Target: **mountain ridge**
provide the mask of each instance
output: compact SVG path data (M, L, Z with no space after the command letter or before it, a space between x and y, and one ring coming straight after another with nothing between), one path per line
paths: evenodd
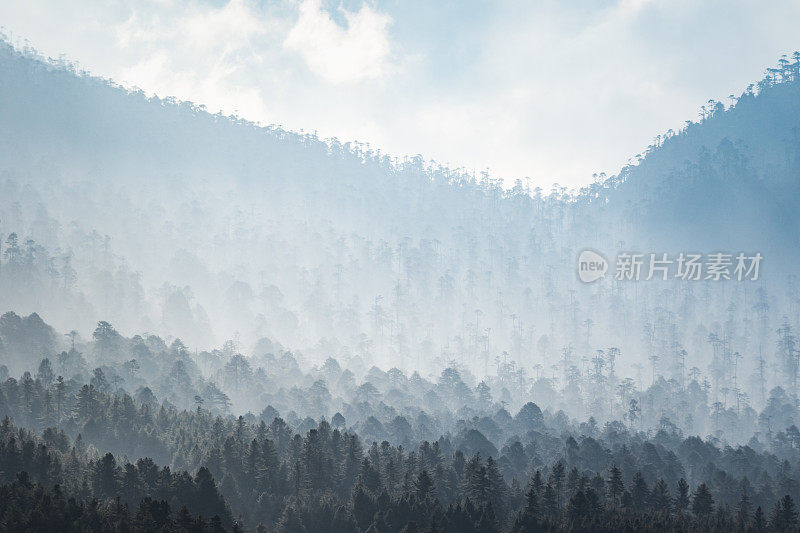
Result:
M654 348L640 339L620 336L613 316L602 312L620 306L614 285L582 286L574 277L574 262L579 250L590 246L611 255L625 246L643 252L712 251L762 251L771 262L784 246L790 260L799 248L791 242L791 194L785 195L778 218L765 220L742 209L745 202L767 206L778 186L796 186L797 155L778 157L765 132L785 138L796 118L798 82L790 62L786 79L767 81L730 110L717 106L699 123L653 147L639 163L577 192L529 190L520 182L507 191L487 174L475 175L428 164L420 157L398 162L365 147L321 140L208 113L190 103L156 99L31 58L6 46L0 54L0 120L8 126L1 132L0 233L18 233L17 253L5 243L0 283L6 308L22 313L38 312L59 330L91 331L98 320L108 320L127 333L150 331L205 348L233 338L243 352L264 337L303 352L311 365L333 355L357 365L425 366L426 373L455 362L478 374L497 371L509 360L520 370L559 365L566 383L572 362L564 353L619 347L626 358ZM702 366L710 356L706 342L691 333L692 328L714 329L726 322L726 305L686 325L676 341L686 346ZM653 323L662 290L679 288L642 284L646 299L621 315L636 331ZM767 286L776 328L793 292L774 288L782 283L774 268ZM770 183L759 196L720 186L733 171L739 184ZM762 116L777 117L751 132L744 126ZM748 320L747 295L743 293L738 320ZM623 301L637 302L635 291L622 290ZM730 197L712 210L705 198L721 198ZM753 146L729 140L737 130ZM755 350L752 339L741 339L742 351ZM705 289L726 298L724 286ZM584 341L575 342L575 332L587 329Z

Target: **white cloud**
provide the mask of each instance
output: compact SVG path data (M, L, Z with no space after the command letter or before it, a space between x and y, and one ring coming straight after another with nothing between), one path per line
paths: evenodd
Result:
M311 71L329 82L336 84L357 82L362 80L380 78L388 74L394 69L390 61L391 48L387 32L392 18L365 4L356 12L351 12L340 7L348 26L344 27L339 25L323 10L320 0L303 0L299 8L299 18L288 34L284 42L286 48L300 53Z
M393 155L420 154L452 165L478 169L489 167L494 174L509 179L527 176L546 188L554 180L571 187L589 182L594 171L616 172L629 158L645 148L653 137L694 117L702 102L741 91L781 55L800 46L796 29L800 8L795 0L778 0L758 6L747 0L630 0L569 3L556 1L484 3L470 8L419 0L381 4L379 0L348 0L348 9L321 5L321 0L140 0L130 3L101 0L35 0L0 2L0 21L17 36L24 36L49 56L66 55L90 71L158 94L206 104L211 111L237 112L250 120L279 124L291 129L319 130L320 136L365 141Z
M263 98L250 70L263 68L262 60L269 56L269 33L281 31L281 21L259 11L253 2L245 0L233 0L220 7L211 7L200 3L175 0L161 0L156 3L133 9L128 19L114 29L117 47L131 54L132 60L116 65L114 77L125 83L134 84L162 96L173 96L206 104L213 109L235 110L262 118L265 113Z

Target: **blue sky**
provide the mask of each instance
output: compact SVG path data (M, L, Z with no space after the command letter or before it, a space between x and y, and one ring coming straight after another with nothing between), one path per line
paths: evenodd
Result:
M736 0L707 2L676 0L494 2L318 0L140 0L136 2L97 0L28 0L24 2L0 2L0 24L17 44L25 40L48 56L64 55L93 73L162 96L176 96L266 124L273 123L295 130L318 131L321 136L363 141L394 156L421 154L451 166L489 171L507 180L527 177L544 188L555 182L574 188L591 181L593 172L614 173L658 134L694 118L703 102L739 93L782 55L800 47L800 1L779 0L763 3Z

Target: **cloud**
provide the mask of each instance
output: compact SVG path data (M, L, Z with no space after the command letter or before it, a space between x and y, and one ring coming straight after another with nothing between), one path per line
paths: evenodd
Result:
M432 2L425 0L163 0L112 2L103 0L30 0L0 3L0 20L14 35L26 37L45 54L78 60L87 70L162 96L173 96L264 123L275 123L294 130L318 131L321 136L368 142L390 155L420 154L454 166L489 171L508 180L527 176L545 188L555 181L571 187L590 182L593 171L614 173L658 134L694 118L703 102L740 92L783 54L799 47L796 28L800 7L796 0L777 0L757 5L747 0L603 0L515 2Z
M299 18L288 34L284 42L286 48L297 52L302 56L311 71L330 83L337 84L358 82L367 79L380 79L395 70L391 62L391 48L387 31L392 19L388 15L378 12L365 3L357 12L349 12L342 7L338 8L344 16L346 27L339 26L323 9L320 0L303 0L299 8Z
M254 2L246 0L232 0L219 7L209 6L203 3L174 0L161 0L152 4L144 3L133 9L126 21L113 28L117 48L129 54L132 60L116 65L114 77L124 83L134 84L162 96L173 96L206 104L211 108L250 114L262 118L266 113L264 101L254 77L275 57L270 51L276 46L270 36L283 30L285 22L271 13L259 10Z

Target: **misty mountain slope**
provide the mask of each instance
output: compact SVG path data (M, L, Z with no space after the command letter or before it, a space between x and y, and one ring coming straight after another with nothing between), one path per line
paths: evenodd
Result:
M296 134L273 128L262 128L239 119L209 114L193 104L148 98L141 92L125 90L106 81L76 74L19 54L6 45L2 46L3 98L2 120L14 133L3 138L5 165L29 167L31 162L53 158L64 178L73 180L100 173L113 183L166 194L168 199L185 201L207 190L218 194L236 190L243 197L254 193L253 203L265 196L287 203L315 200L315 212L334 210L339 226L348 223L347 212L357 218L346 228L378 231L385 228L380 219L388 202L406 208L386 223L391 231L400 226L416 226L436 220L462 221L461 209L472 194L486 195L491 191L449 186L450 174L456 179L470 178L442 169L436 183L430 183L433 175L423 170L421 162L412 161L399 168L379 153L347 144L326 144L315 137ZM422 192L439 196L441 201L436 209L419 199Z
M126 259L145 279L159 285L175 270L176 286L212 275L197 264L211 264L213 269L241 267L244 238L261 249L248 248L255 256L276 254L269 241L276 235L292 237L280 245L288 268L315 268L323 261L331 267L360 259L350 250L336 251L337 257L321 256L319 237L329 243L357 237L375 278L387 278L382 270L395 269L400 261L423 262L431 258L399 257L410 244L431 249L447 238L450 253L477 252L498 228L517 250L529 236L519 238L504 230L526 223L532 201L520 197L521 205L494 210L504 195L496 184L444 169L428 171L418 159L396 166L377 153L279 131L262 129L203 112L193 107L146 99L142 94L128 93L102 81L84 77L38 62L4 47L2 122L15 125L3 140L5 169L28 184L29 189L8 194L30 194L22 209L44 206L46 210L23 215L38 229L30 235L53 251L59 244L67 225L111 237L109 251ZM395 284L381 280L364 305L380 295L388 297ZM208 250L201 261L186 250ZM369 276L358 275L358 285L369 284ZM263 278L260 272L250 272L251 278ZM237 243L225 242L236 232ZM10 228L17 223L7 214Z
M796 77L765 85L758 95L745 95L732 111L720 111L649 151L641 163L575 197L556 189L546 196L519 185L507 191L491 178L443 168L416 158L396 162L366 147L330 142L208 113L189 103L154 99L0 44L0 232L3 236L0 309L26 314L36 311L59 331L75 329L87 336L98 320L107 320L127 335L151 331L204 349L231 339L236 350L248 353L264 337L300 352L301 362L313 366L334 355L351 368L366 371L372 364L435 373L452 363L479 375L490 373L503 377L509 390L528 388L527 376L535 374L589 395L589 388L576 384L592 372L586 362L600 350L617 347L623 362L653 361L652 376L678 377L691 365L707 370L715 354L706 339L711 332L727 339L727 350L749 355L743 367L753 373L758 353L775 350L774 333L785 315L797 322L791 303L797 291L776 278L758 285L765 303L758 333L744 326L753 322L753 286L716 284L579 284L574 273L576 252L588 246L612 254L620 241L670 249L701 233L695 219L707 230L708 246L752 251L753 236L791 234L792 195L776 193L796 187L797 156L790 143L798 82ZM777 197L785 217L765 218L762 213ZM731 221L747 222L751 235L726 229ZM688 216L699 208L716 226ZM753 216L743 210L749 200L758 208ZM707 197L720 201L710 212Z
M738 246L751 250L767 251L771 257L789 262L798 258L797 234L800 230L800 214L796 200L800 187L800 65L796 56L794 63L782 62L777 69L769 69L767 77L757 84L757 95L753 85L727 109L722 103L711 101L702 109L700 122L688 124L682 132L658 136L638 165L625 168L613 181L618 185L608 192L606 210L637 219L638 231L635 238L659 244L664 248L703 249L733 249Z

